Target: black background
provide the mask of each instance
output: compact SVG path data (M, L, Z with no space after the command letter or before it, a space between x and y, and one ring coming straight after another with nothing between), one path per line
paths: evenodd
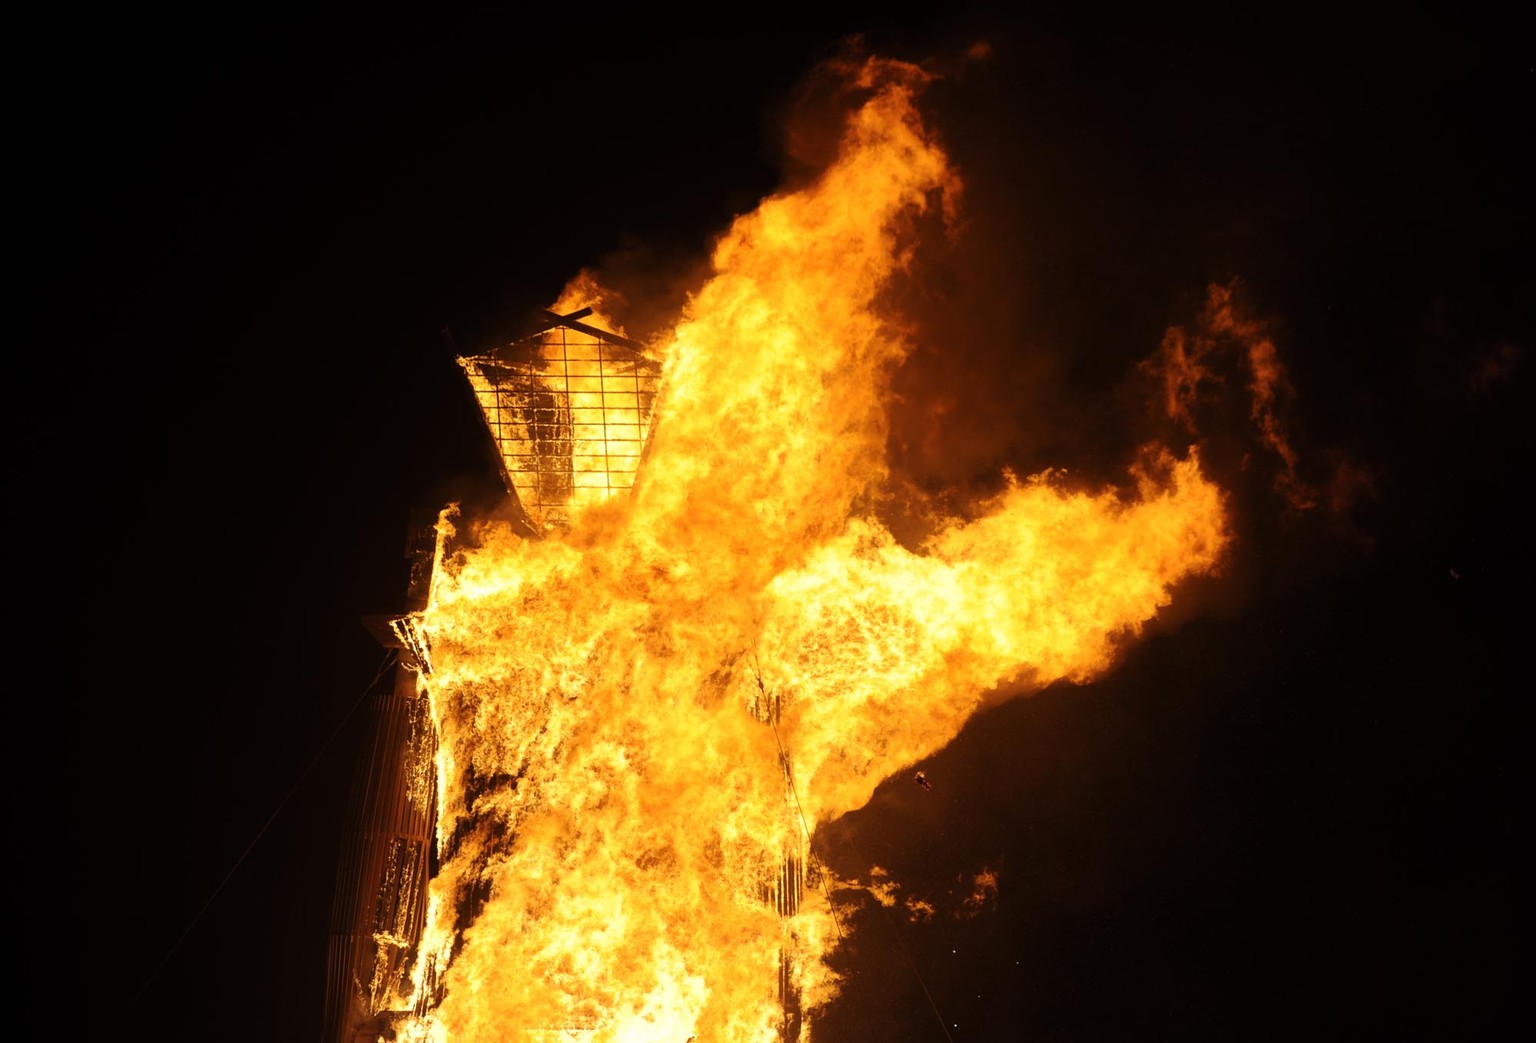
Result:
M977 919L895 920L851 896L847 992L825 1014L825 1040L958 1040L1143 1038L1264 1039L1306 1035L1485 1038L1514 1015L1528 876L1517 852L1527 733L1519 669L1526 628L1531 312L1531 52L1492 18L1399 13L1365 24L1312 15L1000 16L983 9L733 15L733 24L496 13L297 15L269 8L189 20L154 14L87 19L31 39L36 76L19 123L29 187L14 198L38 236L29 266L46 287L23 303L43 314L12 414L63 418L57 440L20 429L20 552L51 651L33 651L35 699L56 707L71 793L61 880L55 836L26 836L44 912L44 937L62 937L90 1022L144 1040L318 1040L327 925L341 820L359 738L351 712L383 661L359 617L401 605L408 512L495 494L490 457L441 329L473 348L509 335L583 266L695 272L715 234L779 185L785 169L781 117L796 84L850 32L893 57L950 60L984 38L994 55L935 94L939 128L967 182L977 267L950 295L986 336L956 350L951 390L997 439L955 435L953 481L983 482L1004 466L1112 471L1122 378L1172 324L1192 319L1208 282L1240 277L1274 335L1296 391L1292 428L1316 476L1347 457L1371 474L1373 491L1345 513L1288 514L1254 470L1240 479L1239 540L1226 580L1208 582L1101 681L1000 703L927 765L932 793L899 779L818 839L827 862L852 877L877 864L947 914L980 868L1001 872L996 907ZM681 284L657 276L661 311Z

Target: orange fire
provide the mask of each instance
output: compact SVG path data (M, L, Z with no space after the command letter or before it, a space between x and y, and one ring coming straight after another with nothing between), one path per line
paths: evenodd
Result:
M818 826L865 804L879 783L948 745L992 690L1024 691L1059 679L1088 680L1110 666L1123 642L1168 603L1178 581L1216 566L1228 538L1222 495L1191 454L1149 451L1132 497L1068 487L1055 472L1015 479L969 518L937 518L920 546L900 543L875 510L884 481L889 375L913 346L879 301L908 258L917 216L958 206L960 179L918 111L927 74L913 65L872 58L849 71L854 106L836 159L813 184L770 198L734 223L714 249L713 272L654 350L663 367L645 456L632 489L583 488L541 540L523 537L511 524L443 514L433 594L415 622L430 647L431 672L421 677L436 723L440 870L434 879L417 974L416 1015L399 1029L400 1038L471 1043L527 1039L758 1043L814 1037L817 1011L838 993L828 962L844 931L813 845ZM975 899L979 911L998 886L990 870ZM601 305L573 292L560 306Z

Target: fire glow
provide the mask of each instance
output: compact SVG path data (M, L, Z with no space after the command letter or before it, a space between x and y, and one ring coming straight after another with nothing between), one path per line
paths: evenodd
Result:
M1168 601L1177 582L1215 568L1230 537L1221 490L1203 475L1196 455L1149 448L1132 497L1067 487L1054 473L1007 479L1003 492L964 518L933 518L926 539L909 547L881 519L891 373L913 346L881 294L909 260L918 218L951 215L960 205L961 180L918 111L926 73L906 63L870 59L849 72L856 97L836 158L812 184L770 198L735 222L714 248L712 274L650 351L660 360L660 385L633 488L578 490L540 539L507 522L442 515L431 599L413 623L431 653L421 679L437 733L438 872L431 882L427 924L400 1038L460 1043L531 1039L754 1043L815 1038L816 1015L839 991L828 961L846 928L813 844L818 827L864 805L881 782L946 747L992 692L1093 679ZM618 329L587 281L578 279L556 309L599 308L593 324ZM615 435L612 456L635 455L633 438Z

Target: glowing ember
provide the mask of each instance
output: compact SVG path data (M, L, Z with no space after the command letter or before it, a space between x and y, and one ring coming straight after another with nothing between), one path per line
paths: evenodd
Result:
M959 181L914 104L927 76L913 66L875 59L850 72L863 101L850 115L838 157L816 182L739 218L715 248L713 273L654 352L664 361L651 437L632 489L584 491L540 518L557 520L544 539L525 539L507 522L465 525L445 511L434 590L415 627L430 646L431 674L422 677L438 729L439 874L434 878L414 1007L401 1037L471 1043L525 1039L769 1041L812 1036L816 1012L839 987L825 962L842 934L811 844L818 826L863 805L880 782L949 744L991 689L1088 679L1109 667L1121 642L1169 601L1171 586L1216 564L1227 538L1221 494L1192 458L1150 450L1133 499L1067 488L1051 474L1015 480L971 519L938 520L920 547L900 544L870 506L883 483L889 374L911 346L876 301L909 252L914 215L957 204ZM980 911L998 886L988 871L972 899ZM633 463L632 425L618 451ZM600 303L569 297L561 309Z

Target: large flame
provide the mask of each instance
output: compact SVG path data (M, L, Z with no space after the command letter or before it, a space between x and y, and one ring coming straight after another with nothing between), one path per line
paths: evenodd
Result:
M769 1041L814 1033L815 1013L838 989L826 962L843 931L811 847L818 825L865 804L880 781L947 745L992 690L1091 678L1111 665L1120 643L1167 604L1177 581L1215 566L1227 538L1222 496L1193 458L1150 452L1132 497L1069 488L1051 473L1015 480L970 518L939 521L921 546L902 545L873 510L884 478L889 374L912 346L881 308L882 295L909 255L917 217L956 204L960 180L918 112L925 73L906 63L870 59L852 72L857 97L836 159L812 185L766 200L718 241L712 274L661 343L662 394L646 459L631 493L573 506L569 527L533 541L496 522L468 526L446 511L437 581L419 627L430 641L432 673L424 679L438 727L440 857L418 979L418 1015L401 1028L403 1037L469 1043L530 1039ZM786 994L806 1017L786 1020Z

